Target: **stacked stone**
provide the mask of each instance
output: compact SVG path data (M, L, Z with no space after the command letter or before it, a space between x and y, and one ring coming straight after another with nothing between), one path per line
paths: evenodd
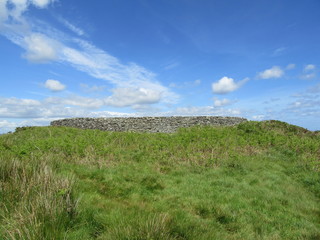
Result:
M200 116L185 117L177 116L171 117L128 117L106 118L74 118L58 120L51 122L51 126L65 126L78 128L85 129L97 129L105 131L123 131L146 132L157 132L170 133L174 132L179 128L184 128L193 126L197 125L206 126L230 126L238 124L247 120L243 118L235 117Z

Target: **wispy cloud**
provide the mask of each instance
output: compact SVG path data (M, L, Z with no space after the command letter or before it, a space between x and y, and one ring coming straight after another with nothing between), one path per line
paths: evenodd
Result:
M175 68L179 66L181 64L178 62L170 62L172 63L167 63L169 64L165 65L164 69L166 70L170 70Z
M140 103L146 104L163 103L174 103L178 101L179 96L168 88L162 85L156 78L156 74L134 63L124 64L119 60L105 51L96 47L84 40L79 38L75 39L64 34L60 34L54 28L48 35L48 29L39 25L33 31L33 25L29 17L27 21L22 14L27 11L30 4L40 8L46 7L54 1L50 0L28 0L24 1L16 0L11 0L12 5L9 9L7 5L8 0L1 1L0 8L0 33L16 44L23 48L27 52L23 55L27 60L38 63L45 63L51 61L57 61L71 66L95 78L107 81L114 85L113 96L108 97L108 102L113 105L122 106L128 106ZM124 98L119 96L123 89L133 97L133 99ZM123 104L115 104L117 100L125 100ZM150 92L155 96L151 101Z
M276 49L275 49L272 55L273 56L277 56L281 55L285 52L287 48L283 47L281 47Z
M199 86L201 84L201 80L199 79L197 79L193 81L186 81L182 83L176 84L178 83L170 83L169 86L173 88L187 88Z
M62 24L74 33L78 35L78 36L82 36L85 35L85 32L80 28L71 23L67 20L60 16L60 17L57 18Z
M294 95L294 100L288 103L284 109L282 109L282 113L286 113L286 116L292 115L296 118L298 119L302 117L310 116L312 117L319 118L320 116L320 84L317 84L312 87L308 88L301 92Z

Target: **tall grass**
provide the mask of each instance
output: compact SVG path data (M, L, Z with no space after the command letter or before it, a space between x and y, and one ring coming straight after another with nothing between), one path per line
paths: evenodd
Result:
M318 133L308 131L299 127L276 121L246 122L234 127L198 127L182 129L173 134L130 133L104 132L96 130L84 130L61 127L40 127L22 128L14 133L0 136L0 239L137 239L313 239L320 239L320 170L320 137Z
M1 198L0 205L2 210L0 211L1 221L1 231L5 239L62 239L75 212L77 202L72 195L74 180L70 177L57 176L47 162L51 158L43 157L40 162L38 158L31 158L30 160L15 158L8 159L2 155L0 158L0 184Z

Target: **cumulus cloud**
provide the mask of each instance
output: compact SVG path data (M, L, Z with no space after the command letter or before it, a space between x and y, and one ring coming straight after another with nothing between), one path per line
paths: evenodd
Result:
M47 118L57 118L76 117L80 117L89 116L92 109L96 108L101 107L104 103L103 99L87 98L79 96L70 96L65 98L51 97L41 100L26 99L12 98L0 98L0 118L26 118L30 119Z
M48 79L45 83L45 87L55 92L64 90L67 87L60 82L61 81L50 79Z
M56 1L54 0L31 0L32 3L36 6L40 8L43 8L50 4L50 3Z
M17 126L18 128L19 124L14 122L12 122L5 120L0 120L0 134L7 133L5 132L13 131Z
M212 83L212 89L214 93L219 94L224 94L232 92L238 89L239 88L249 80L249 78L246 78L238 82L235 82L234 79L226 77L221 78L221 79L214 83Z
M284 75L284 71L278 66L273 66L272 68L268 69L264 70L266 71L261 72L258 74L258 78L262 79L279 78L283 76Z
M105 99L106 106L107 105L118 107L124 107L139 104L150 104L157 103L161 98L161 92L159 91L143 88L116 88L118 89L113 89L113 95Z
M41 63L45 63L50 61L57 60L58 56L57 55L57 51L58 47L60 44L42 34L37 33L35 34L31 34L30 36L26 36L24 39L26 52L24 56L27 59L32 62Z
M232 101L228 99L224 98L225 99L216 99L218 98L214 99L214 106L216 107L220 107L228 105L232 103Z
M47 7L50 3L54 2L56 0L1 0L0 3L0 23L8 19L9 16L13 18L15 21L22 22L23 20L21 16L27 9L29 5L33 5L39 8L43 8ZM7 6L10 4L10 7Z

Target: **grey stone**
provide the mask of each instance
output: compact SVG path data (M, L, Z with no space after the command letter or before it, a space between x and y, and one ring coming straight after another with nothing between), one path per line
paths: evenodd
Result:
M244 118L234 117L203 116L193 116L189 117L175 116L173 117L132 117L100 118L73 118L57 120L51 122L51 126L65 126L78 128L85 129L99 129L105 131L122 131L145 132L155 132L170 133L174 132L179 128L184 128L193 126L197 125L206 126L230 126L238 124L248 120Z

